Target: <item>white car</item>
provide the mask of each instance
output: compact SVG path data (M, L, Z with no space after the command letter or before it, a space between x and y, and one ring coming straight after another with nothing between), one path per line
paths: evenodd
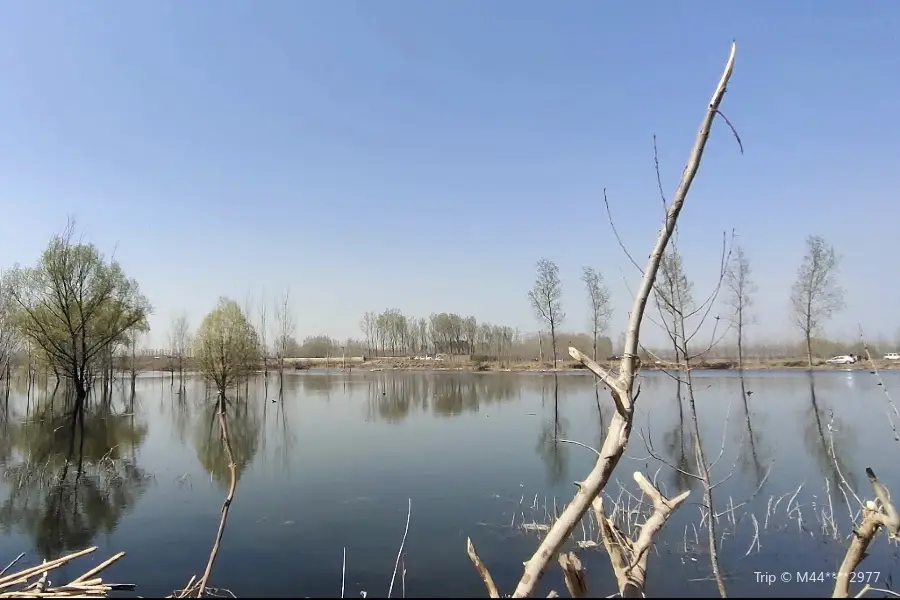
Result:
M842 355L840 356L836 356L830 359L826 360L826 364L833 364L838 365L849 364L853 364L857 362L857 360L854 356L846 355Z
M895 361L896 360L900 360L900 353L888 353L884 355L884 359L887 360Z

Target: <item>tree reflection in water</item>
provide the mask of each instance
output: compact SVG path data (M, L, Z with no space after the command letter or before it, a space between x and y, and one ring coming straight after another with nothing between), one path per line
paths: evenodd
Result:
M6 533L16 529L31 538L39 554L46 560L88 546L98 533L111 533L147 488L148 476L137 463L136 451L147 436L147 425L133 416L113 413L108 402L88 404L81 413L78 427L72 427L73 415L52 403L41 403L20 423L6 422L2 433L5 452L2 458L2 467L10 493L0 507L0 521Z

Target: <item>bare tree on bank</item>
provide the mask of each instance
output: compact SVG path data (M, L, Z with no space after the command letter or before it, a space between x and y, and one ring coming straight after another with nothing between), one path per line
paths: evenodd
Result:
M530 597L547 568L592 505L602 504L599 495L606 486L628 443L634 416L634 404L638 395L634 385L638 367L638 352L641 322L654 284L662 257L673 234L682 208L699 167L707 140L733 70L736 46L732 44L730 56L709 104L680 182L666 214L665 226L661 229L650 255L629 316L626 343L617 374L611 373L574 347L569 349L570 354L586 366L609 387L616 408L595 465L589 474L577 484L578 490L548 531L534 555L525 563L524 572L513 594L515 598ZM646 522L639 540L625 554L623 545L612 540L606 546L612 561L622 597L642 596L646 577L646 559L653 536L665 524L665 514ZM470 540L468 553L492 597L499 597L499 593L486 567L478 557ZM677 499L667 504L672 508Z
M609 292L603 282L602 275L591 267L584 267L582 279L587 287L590 311L589 316L589 329L592 335L592 359L597 361L597 344L599 335L606 333L612 312Z
M809 367L813 367L812 336L820 331L826 321L836 312L845 307L843 290L836 281L840 261L833 248L821 236L811 236L806 239L807 252L797 273L797 278L792 288L791 299L794 315L794 322L803 332L805 340Z
M191 344L188 318L186 313L181 313L172 319L170 335L170 346L172 355L176 362L179 375L179 392L184 388L184 366Z
M279 395L283 395L283 379L286 355L291 345L293 339L295 328L295 323L290 308L290 291L286 290L275 307L276 334L275 349L279 379Z
M561 285L558 266L547 258L537 261L537 276L533 288L528 294L533 308L540 321L548 326L550 331L553 355L553 368L557 368L557 342L556 338L557 328L563 321L565 316L561 307Z
M743 351L744 329L749 323L747 312L753 303L753 295L758 289L751 276L751 269L749 261L742 247L736 247L725 275L725 282L730 291L729 303L733 311L732 321L736 329L736 337L739 369L743 369Z

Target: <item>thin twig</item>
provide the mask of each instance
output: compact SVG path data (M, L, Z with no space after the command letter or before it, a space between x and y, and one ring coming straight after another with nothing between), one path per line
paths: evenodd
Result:
M393 587L400 561L402 555L409 529L411 513L411 497L408 500L408 512L405 530L398 553L389 589L388 598L391 597Z

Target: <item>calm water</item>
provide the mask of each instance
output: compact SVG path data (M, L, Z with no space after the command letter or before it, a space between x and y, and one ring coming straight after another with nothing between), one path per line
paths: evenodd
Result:
M346 596L386 597L411 502L410 527L404 550L406 595L485 597L485 591L465 553L465 539L470 536L503 592L511 592L541 534L538 528L573 495L573 482L588 472L595 456L587 449L553 441L554 436L599 446L612 412L609 395L601 389L599 413L592 378L584 374L527 374L373 373L287 375L283 402L264 399L262 381L253 384L246 410L232 409L228 422L240 480L210 584L244 596L339 596L343 553L346 548ZM0 508L0 560L27 551L29 563L70 550L98 544L97 554L68 568L71 576L123 549L128 555L103 576L110 581L136 583L142 596L166 595L203 571L215 534L229 479L215 415L200 381L189 382L184 398L174 394L168 378L148 374L139 378L133 409L123 394L107 412L95 408L86 416L81 475L76 485L55 486L69 447L63 420L27 418L30 401L14 393L0 440L5 487ZM718 513L747 499L763 484L750 503L719 519L721 558L731 596L829 595L833 582L765 586L753 572L835 570L846 547L850 512L835 483L843 477L863 498L873 497L863 469L870 465L891 490L900 490L896 458L900 450L887 415L889 405L873 374L861 373L745 373L743 384L749 399L744 405L741 378L723 372L697 375L695 390L707 455L715 459L724 436L726 450L712 473L715 481L734 474L715 491ZM658 373L645 375L631 445L606 492L628 503L620 485L637 494L631 474L640 468L671 495L696 483L650 457L642 436L669 462L693 471L689 430L682 431L674 380ZM700 520L701 489L695 487L687 503L673 516L650 563L648 595L714 595ZM616 589L604 550L582 550L592 593L603 597ZM880 536L863 568L877 573L878 587L889 587L897 549ZM540 597L552 588L566 594L556 564L544 576ZM576 539L598 539L593 524L587 520ZM841 541L820 522L833 512ZM889 373L886 388L900 390L900 378ZM399 573L393 594L398 598L403 584ZM758 528L759 547L750 544Z

